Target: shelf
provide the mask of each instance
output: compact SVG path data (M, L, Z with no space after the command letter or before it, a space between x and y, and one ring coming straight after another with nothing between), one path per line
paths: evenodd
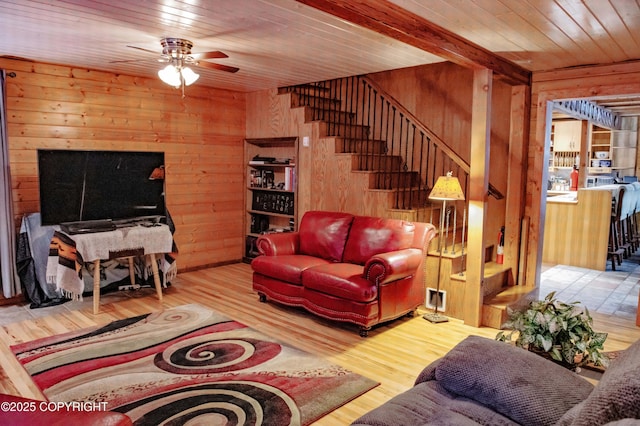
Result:
M279 217L288 218L292 218L295 216L293 215L279 213L256 210L248 210L247 212L251 214L256 214L268 216Z
M264 235L273 234L280 234L292 232L293 231L288 230L278 231L272 230L270 230L265 232L259 233L248 233L247 236L256 237L256 238Z
M259 254L254 244L259 236L269 232L278 233L295 230L297 226L297 176L298 136L297 137L247 138L244 144L244 161L246 165L244 226L245 230L245 259L250 260ZM273 158L276 162L254 162L254 158ZM277 229L282 231L269 231Z
M275 137L273 138L255 138L245 139L247 143L260 147L290 147L294 146L297 141L297 137Z
M252 191L256 190L263 191L275 192L280 193L285 193L294 194L295 192L296 191L288 190L275 189L269 188L258 187L254 187L248 186L247 189Z
M588 167L588 173L591 174L607 173L611 173L612 168L610 167Z
M255 164L249 163L248 165L249 167L258 168L269 168L288 167L295 167L295 163L269 163Z

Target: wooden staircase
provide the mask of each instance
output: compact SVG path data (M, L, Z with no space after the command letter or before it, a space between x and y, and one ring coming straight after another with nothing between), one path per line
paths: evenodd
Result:
M419 175L403 166L405 161L401 156L388 153L388 141L371 137L369 127L355 124L356 120L355 114L341 110L342 100L327 97L327 90L313 85L298 86L304 93L304 97L294 89L281 90L280 94L290 96L290 107L295 108L304 108L303 116L305 121L317 123L320 140L314 143L324 143L322 152L332 150L334 158L322 160L328 163L340 163L334 173L339 173L341 169L349 168L349 175L340 178L341 182L347 181L352 187L349 191L365 191L372 195L363 197L376 200L370 204L386 203L385 207L377 211L363 211L362 206L358 206L362 213L412 221L428 222L438 225L441 203L430 203L427 197L431 189L419 185ZM514 278L510 268L490 261L485 264L482 291L483 298L482 325L499 328L506 319L506 308L515 306L532 289L513 286ZM443 254L440 269L440 289L446 293L445 315L464 320L466 276L465 261L458 236L454 246L449 243L448 251ZM435 288L439 268L438 241L436 237L431 244L427 260L427 288ZM397 201L401 196L405 206L410 203L410 208L394 208L392 202ZM493 247L488 247L485 259L492 259ZM320 115L324 116L321 121L314 118ZM462 228L458 222L458 232ZM401 191L397 188L410 188ZM334 120L341 122L334 124Z
M367 213L372 215L403 219L410 221L429 221L439 209L437 205L432 205L427 198L429 190L419 184L419 176L417 172L406 169L402 156L388 153L388 144L386 140L371 138L369 126L357 124L355 114L341 110L342 101L328 96L328 90L311 84L279 91L283 95L290 95L290 108L304 108L303 116L306 123L313 122L317 123L319 136L325 141L330 141L334 146L334 154L342 156L340 161L345 161L343 157L348 155L351 175L347 180L365 182L365 190L371 194L368 198L375 199L377 203L382 202L387 205ZM411 205L411 208L395 209L394 205L399 199L403 205ZM355 190L362 191L362 184L356 184ZM324 116L322 120L314 119L319 115ZM304 90L304 96L298 92ZM344 124L351 122L355 124Z

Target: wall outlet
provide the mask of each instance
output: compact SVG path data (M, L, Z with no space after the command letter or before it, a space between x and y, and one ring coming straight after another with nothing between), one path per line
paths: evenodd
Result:
M304 136L303 139L303 146L305 147L309 147L310 143L310 138L308 136Z

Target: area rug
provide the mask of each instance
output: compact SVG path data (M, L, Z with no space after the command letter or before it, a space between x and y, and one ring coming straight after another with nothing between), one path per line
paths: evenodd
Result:
M307 425L380 384L264 335L244 325L197 304L190 304L160 312L113 322L105 326L86 329L12 346L12 351L48 399L52 401L75 401L104 404L108 410L127 413L137 425L227 424L232 425Z

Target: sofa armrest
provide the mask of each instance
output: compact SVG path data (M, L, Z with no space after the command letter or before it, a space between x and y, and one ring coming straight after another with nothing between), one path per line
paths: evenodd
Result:
M287 255L295 254L299 252L299 232L286 232L284 233L274 233L261 235L258 239L256 245L259 253L266 256Z
M380 285L413 275L421 263L424 258L423 252L419 249L411 248L401 250L378 254L370 258L366 263L364 269L364 277L371 282Z

